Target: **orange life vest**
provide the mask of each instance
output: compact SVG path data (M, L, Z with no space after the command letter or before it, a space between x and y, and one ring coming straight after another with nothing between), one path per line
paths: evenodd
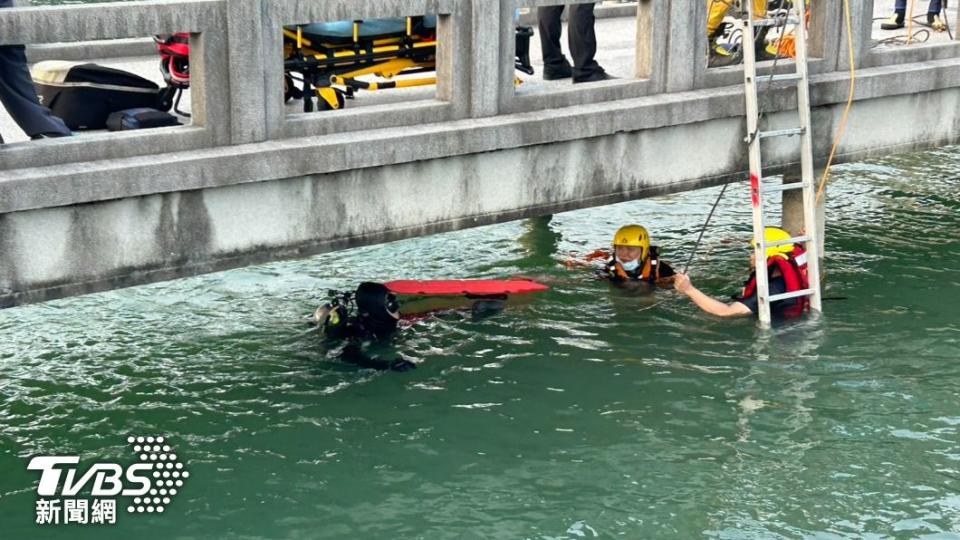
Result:
M614 257L607 262L605 266L606 272L610 279L616 282L629 281L645 281L650 283L654 283L660 279L660 264L657 246L651 246L649 256L637 270L629 272L624 269L621 263Z

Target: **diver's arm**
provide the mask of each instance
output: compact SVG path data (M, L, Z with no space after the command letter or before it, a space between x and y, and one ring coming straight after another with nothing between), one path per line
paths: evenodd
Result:
M611 259L613 256L611 252L607 250L599 249L585 255L579 256L574 255L564 261L564 265L570 269L595 267L597 260L604 262Z
M735 302L728 304L720 301L707 295L692 285L688 276L682 273L678 273L675 277L675 288L680 292L687 296L699 307L703 310L711 314L723 317L743 316L752 314L750 308L739 302Z
M318 326L323 327L329 318L331 310L330 304L326 304L322 306L317 308L313 315L313 319L314 323Z

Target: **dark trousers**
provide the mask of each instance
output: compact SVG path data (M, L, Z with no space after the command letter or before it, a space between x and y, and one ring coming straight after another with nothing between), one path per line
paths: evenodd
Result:
M41 105L27 67L27 62L24 45L0 45L0 101L14 120L28 136L32 136L47 133L69 135L70 131L60 118L53 116L49 109ZM0 0L0 8L12 7L12 0Z
M571 5L568 25L568 37L569 47L573 61L573 76L575 80L604 72L603 68L594 60L597 46L594 24L594 3ZM559 6L538 7L539 31L545 71L561 69L566 62L562 52L560 41L562 30L561 15L566 6Z
M941 0L931 0L928 5L928 13L940 13L941 9ZM907 8L907 0L896 0L895 5L895 11L902 12L906 12Z

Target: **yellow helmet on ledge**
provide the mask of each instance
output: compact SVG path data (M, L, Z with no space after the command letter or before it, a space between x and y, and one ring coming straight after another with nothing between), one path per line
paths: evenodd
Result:
M650 247L650 238L648 232L643 226L633 224L624 226L617 230L614 236L613 243L614 247L618 246L641 247L642 251L641 259L646 259L649 253Z

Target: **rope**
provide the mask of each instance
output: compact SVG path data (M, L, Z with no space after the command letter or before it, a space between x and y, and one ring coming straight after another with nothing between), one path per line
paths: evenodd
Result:
M834 141L817 191L816 200L818 202L822 199L823 193L827 182L830 176L830 169L837 150L844 134L854 99L856 83L856 71L851 18L849 0L844 0L845 19L848 47L850 72L850 85L847 103L843 112L837 134Z
M717 207L729 184L729 183L723 185L723 187L713 205L700 232L690 256L685 265L682 273L686 274L688 269L696 254L706 229L712 218Z
M928 41L931 35L929 30L925 29L921 29L910 35L895 36L875 41L875 45L909 45L912 39L914 43L923 43ZM924 35L922 39L920 39L920 35Z
M943 0L942 2L941 13L943 17L943 20L948 37L950 41L954 40L953 34L951 28L949 24L949 17L947 12L948 0Z
M915 0L911 0L908 8L908 12L907 19L908 17L907 30L907 35L906 44L908 45L911 43L912 39L913 14L915 5Z

